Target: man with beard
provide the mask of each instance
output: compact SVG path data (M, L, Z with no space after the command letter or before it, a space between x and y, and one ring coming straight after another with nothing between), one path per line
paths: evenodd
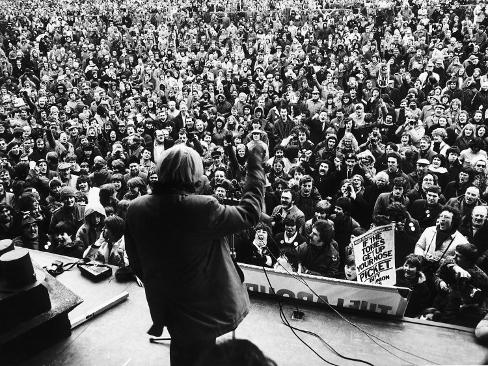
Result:
M232 106L226 99L224 94L218 94L216 100L217 98L216 104L217 112L227 118L230 114Z
M295 205L295 197L293 192L289 189L284 189L281 194L281 204L277 206L273 209L272 215L272 220L273 232L275 233L284 232L284 220L288 218L293 220L298 226L300 233L305 223L305 216L303 212Z
M318 221L313 225L311 234L308 243L301 244L297 250L299 264L298 267L298 272L308 274L329 277L337 277L339 272L339 266L340 260L336 242L334 239L334 227L329 222L323 221Z
M422 184L422 180L425 174L428 172L428 168L430 164L429 160L425 159L418 159L416 163L416 170L408 174L408 176L412 186L414 186L417 184L421 185Z
M421 229L423 230L428 227L435 225L438 216L442 210L442 206L439 202L441 191L440 187L436 185L425 188L426 199L419 199L414 201L411 206L409 210L410 214L418 221Z
M472 164L481 159L486 159L488 158L487 154L485 150L485 144L483 140L479 137L474 137L476 138L471 139L468 144L468 148L461 151L460 155L459 160L463 165L464 167L468 167L474 165Z
M296 205L305 215L305 220L313 218L315 205L320 201L321 197L319 192L317 188L313 184L313 178L309 175L305 175L300 179L299 186L299 190L296 201Z
M453 207L460 212L461 218L461 223L465 223L466 221L470 219L473 208L478 205L486 205L486 202L480 199L480 194L479 187L471 186L467 188L465 194L458 197L451 198L446 205Z
M298 246L306 242L306 239L300 234L298 232L296 223L291 219L284 219L284 226L285 230L275 235L274 240L278 247L280 251L280 255L286 257L286 259L291 266L294 271L297 271L298 267L297 254L297 250Z
M321 160L317 162L316 173L314 177L315 185L318 191L322 198L328 197L332 197L337 192L338 186L338 180L335 173L332 168L332 163L328 160Z
M124 179L126 183L132 178L139 177L145 182L147 182L147 177L148 179L147 173L144 172L140 170L140 163L139 165L140 160L134 156L132 156L129 160L129 172L124 175Z

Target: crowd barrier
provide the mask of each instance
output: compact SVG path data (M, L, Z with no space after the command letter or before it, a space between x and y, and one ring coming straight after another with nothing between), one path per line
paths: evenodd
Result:
M266 275L262 267L241 263L238 264L245 274L245 284L249 292L274 296L279 296L311 303L320 304L325 302L338 309L343 308L356 310L361 312L374 313L396 318L402 318L409 302L411 290L403 287L386 286L360 283L344 280L301 274L300 277L305 280L313 292L302 282L300 282L290 274L266 267ZM270 282L273 289L270 288ZM269 281L266 277L267 273Z

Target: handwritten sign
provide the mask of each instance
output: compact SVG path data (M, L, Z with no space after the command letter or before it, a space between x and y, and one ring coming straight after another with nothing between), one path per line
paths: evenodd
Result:
M358 282L393 286L396 282L395 260L394 237L394 224L390 224L373 228L364 234L353 239L352 243L354 251L357 273L357 278Z

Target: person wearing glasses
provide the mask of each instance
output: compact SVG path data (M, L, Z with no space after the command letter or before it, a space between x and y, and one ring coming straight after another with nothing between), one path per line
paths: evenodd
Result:
M467 238L457 230L460 224L460 215L458 210L452 206L446 205L437 218L436 225L426 228L421 235L415 246L414 253L423 257L432 264L429 275L433 275L443 261L454 258L456 246L460 244L468 244Z

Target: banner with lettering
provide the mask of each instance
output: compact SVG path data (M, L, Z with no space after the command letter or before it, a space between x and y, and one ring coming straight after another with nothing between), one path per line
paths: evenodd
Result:
M240 268L244 271L245 278L245 284L249 293L255 293L279 296L319 304L327 303L337 308L344 308L395 317L403 317L410 295L410 289L404 288L370 284L311 275L300 274L301 278L305 280L309 287L286 272L278 271L270 268L266 268L267 280L262 267L239 263Z
M372 283L380 285L388 285L393 286L396 282L395 252L394 243L394 224L390 224L373 228L364 234L354 238L351 240L354 250L358 282L367 283Z

